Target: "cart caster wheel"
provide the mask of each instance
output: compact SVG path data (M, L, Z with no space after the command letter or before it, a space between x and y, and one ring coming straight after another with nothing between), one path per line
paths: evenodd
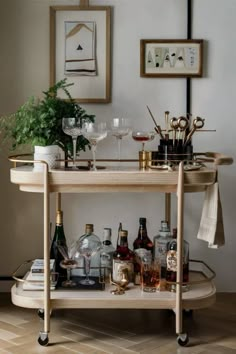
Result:
M37 313L40 319L44 320L44 309L40 308L41 309L38 309ZM50 318L52 314L52 310L50 310Z
M44 319L44 309L38 309L37 313L40 319L41 318L43 321Z
M189 338L187 334L185 333L178 335L177 340L178 344L181 346L186 346L188 344L189 340Z
M185 310L187 309L183 310L183 314L185 317L189 317L189 318L193 317L193 310L189 309L191 310Z
M39 338L38 339L38 343L42 346L47 346L49 342L48 334L43 332L40 332Z

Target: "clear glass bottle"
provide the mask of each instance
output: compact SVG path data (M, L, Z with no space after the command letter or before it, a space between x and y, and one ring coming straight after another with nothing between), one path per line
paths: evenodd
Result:
M94 228L93 224L86 224L85 227L85 234L80 237L78 241L78 251L81 256L84 257L84 266L86 278L85 280L80 281L81 284L86 285L92 285L92 280L88 278L90 277L88 276L94 276L99 277L100 275L100 269L101 263L100 256L101 242L98 236L94 234Z
M100 253L101 261L101 267L105 269L102 270L103 273L104 271L105 281L109 281L110 275L112 271L112 265L113 255L115 251L115 249L112 244L111 239L112 234L111 229L112 228L104 228L103 231L103 240L101 249Z
M177 266L177 228L173 229L173 238L169 243L167 249L166 261L167 263L166 276L166 280L170 282L176 282ZM188 285L187 284L189 280L189 244L185 239L183 242L183 290L187 290L188 289ZM173 284L168 284L167 289L171 291L175 291L177 285Z
M55 271L58 272L60 277L66 277L66 269L63 269L60 265L60 263L64 258L58 248L58 245L65 246L66 246L66 238L64 233L63 220L63 213L61 210L57 210L56 215L56 222L54 236L51 244L50 251L50 259L55 259Z
M158 260L160 264L161 272L160 270L161 286L165 287L164 283L166 278L166 260L167 248L168 244L172 239L172 238L168 222L164 220L165 221L161 221L161 228L158 235L154 237L154 259Z
M133 247L135 255L134 268L134 284L139 286L140 282L140 272L141 268L140 263L140 258L141 260L143 254L146 250L151 251L151 254L153 254L153 243L149 237L147 231L146 222L146 218L140 216L139 221L139 226L138 235L136 239L134 240Z
M134 266L133 268L134 260L134 252L129 249L128 244L128 231L126 230L121 230L119 233L119 243L116 250L113 255L113 267L112 278L114 282L120 282L122 279L122 272L126 269L128 273L129 282L133 282L133 278Z

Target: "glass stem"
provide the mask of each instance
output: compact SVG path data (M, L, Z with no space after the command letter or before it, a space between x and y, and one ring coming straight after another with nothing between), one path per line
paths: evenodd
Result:
M73 136L72 138L73 144L73 167L75 167L76 155L77 141L77 137Z
M117 138L118 144L118 159L120 162L121 156L121 142L122 138L120 137Z
M96 171L97 170L96 165L96 144L92 144L91 146L93 159L93 166L92 170Z
M90 266L91 261L90 258L86 257L85 258L85 270L86 280L89 280Z
M70 279L70 268L67 268L67 280L69 283Z

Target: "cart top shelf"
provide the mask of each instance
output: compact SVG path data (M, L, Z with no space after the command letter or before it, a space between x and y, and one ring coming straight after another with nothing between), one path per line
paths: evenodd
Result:
M176 192L178 179L178 170L173 171L148 169L149 170L140 170L136 167L123 167L119 169L110 166L96 171L67 171L60 169L51 170L48 174L48 183L50 192L80 193L84 192L88 193L101 192L163 192L167 193ZM44 176L44 172L34 172L32 166L19 166L10 170L10 178L12 183L19 185L20 190L31 192L43 192ZM204 191L207 186L215 183L216 173L216 169L203 166L198 170L184 172L184 192L197 192Z

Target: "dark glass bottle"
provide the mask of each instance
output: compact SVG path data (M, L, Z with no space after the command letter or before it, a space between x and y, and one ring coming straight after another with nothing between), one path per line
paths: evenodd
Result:
M167 249L166 261L167 265L166 274L166 280L170 282L176 282L177 266L177 228L173 229L173 237L172 241L169 242ZM186 288L187 290L187 284L189 280L189 246L188 242L184 240L183 243L183 283L184 289ZM166 287L170 290L175 291L176 286L174 285L176 284L171 284L171 286Z
M129 281L132 282L133 280L133 273L134 253L129 249L128 244L128 231L126 230L121 230L119 233L119 245L118 245L116 250L113 254L113 272L112 277L114 282L120 282L122 279L122 272L125 268L126 269L128 273Z
M64 259L58 248L58 245L65 246L66 244L66 238L64 233L63 220L63 213L61 210L57 210L56 217L56 223L54 235L51 246L50 251L50 259L55 259L55 271L59 273L59 276L66 276L66 269L64 269L60 266L60 262Z
M139 283L140 285L140 273L141 269L140 262L140 258L142 258L143 252L145 250L151 251L152 255L153 253L153 243L149 237L148 236L146 224L146 218L142 217L140 217L139 222L139 226L138 235L133 244L134 254L135 252L134 271L134 284L138 285Z

